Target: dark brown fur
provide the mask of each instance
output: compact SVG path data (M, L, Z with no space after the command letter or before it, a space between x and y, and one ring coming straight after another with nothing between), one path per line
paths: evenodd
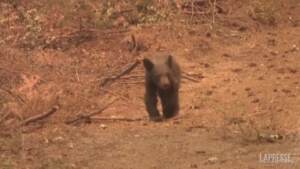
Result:
M145 69L145 106L151 120L156 121L162 120L160 114L157 108L157 102L159 97L162 103L163 115L164 118L170 118L176 115L179 111L179 97L178 92L180 85L181 73L180 68L173 56L169 55L161 55L155 57L151 59L145 58L143 61Z

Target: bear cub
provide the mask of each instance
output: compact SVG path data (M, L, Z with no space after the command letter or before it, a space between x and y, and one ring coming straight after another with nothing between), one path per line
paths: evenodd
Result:
M179 95L178 91L180 86L181 72L179 66L172 55L165 54L163 55L158 55L152 58L144 58L143 62L145 70L145 103L146 109L149 115L150 120L155 121L161 121L162 119L160 114L157 108L158 97L159 97L162 105L163 113L163 117L166 119L173 117L179 112Z

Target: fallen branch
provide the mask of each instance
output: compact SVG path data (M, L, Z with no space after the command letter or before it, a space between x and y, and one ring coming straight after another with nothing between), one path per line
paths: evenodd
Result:
M144 74L140 75L135 75L125 76L120 79L125 80L138 79L144 79Z
M4 115L0 120L0 124L5 121L10 114L11 113L8 113L4 114Z
M105 36L115 34L120 34L125 33L130 31L127 29L120 29L110 30L112 29L107 30L99 31L99 29L94 29L88 28L90 29L82 29L82 31L91 31L96 34L98 33L103 35L107 35Z
M120 98L121 99L125 101L126 101L130 100L126 97L122 95L112 91L104 88L101 88L99 89L107 93Z
M140 118L116 118L102 117L94 117L90 119L93 119L91 120L102 121L124 121L128 122L141 121L144 119Z
M52 109L48 110L50 111L44 112L42 113L28 118L23 121L22 120L21 126L28 125L30 123L43 119L48 117L54 113L59 109L59 106L55 105L57 106L53 106Z
M115 75L111 77L104 78L100 84L100 86L102 86L106 85L109 81L113 81L117 79L118 79L126 74L130 73L134 68L140 64L140 60L136 60L135 62L130 64L122 71L116 75Z
M182 74L188 75L186 76L198 77L202 78L203 76L201 72L197 73L194 73L182 71Z
M142 109L143 107L144 106L140 107L142 106L138 105L136 101L135 101L131 99L127 99L129 98L124 96L119 92L117 91L115 92L104 88L100 88L100 90L104 91L106 93L114 96L119 98L124 101L130 104L131 105L137 106L135 107L138 109ZM142 103L144 99L143 98L139 98L139 97L137 98L141 100L141 102L138 102L138 103Z
M82 122L87 122L91 121L91 117L101 113L105 110L120 98L116 98L118 99L115 99L103 107L99 110L86 114L80 114L76 116L76 118L68 120L65 121L66 124L76 124Z
M193 82L197 82L196 83L200 82L200 80L192 78L192 77L186 75L182 75L182 78L185 79L189 80Z
M144 81L126 81L128 82L124 81L126 82L118 82L121 84L133 85L138 84L144 84Z
M103 88L101 88L99 89L109 94L117 97L121 99L134 105L135 104L136 104L132 99L128 99L128 97L123 96L123 95L116 92L114 92L110 90Z
M193 74L182 71L182 78L185 79L198 83L196 82L201 82L199 81L205 77L200 73L193 73Z

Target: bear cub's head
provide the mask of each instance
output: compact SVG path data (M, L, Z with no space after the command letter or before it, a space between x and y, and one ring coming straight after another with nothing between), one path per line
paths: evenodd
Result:
M173 77L174 71L173 73L174 66L176 66L174 61L172 55L162 55L164 56L156 57L152 59L145 58L143 61L143 62L146 72L147 79L145 80L150 80L152 84L153 84L159 89L163 90L167 90L172 88L175 82Z

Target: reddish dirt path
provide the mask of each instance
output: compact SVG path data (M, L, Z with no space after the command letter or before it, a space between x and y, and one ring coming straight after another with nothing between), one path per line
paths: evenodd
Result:
M51 169L182 169L190 168L223 169L263 169L268 167L281 168L299 168L300 160L299 134L300 130L300 27L286 19L290 16L300 24L299 3L292 7L287 7L282 20L276 27L257 23L250 18L247 12L240 11L238 3L229 7L232 13L219 17L213 31L206 24L172 23L163 23L130 28L128 33L102 36L65 51L53 49L38 49L25 51L3 44L0 51L1 84L24 98L25 105L13 102L14 98L9 97L7 106L11 112L23 112L13 116L27 117L44 111L59 103L60 109L39 128L33 132L7 134L6 128L1 130L0 145L0 168ZM138 58L159 50L171 52L178 60L183 70L188 74L203 77L197 83L184 79L180 90L181 108L179 116L173 119L159 123L148 122L143 103L143 69L140 65L128 75L102 88L99 85L103 77L113 74L127 64ZM97 110L114 98L120 99L98 116L110 119L77 126L65 125L63 121L79 113ZM149 49L139 53L129 52L123 38L132 34L136 35L138 41L143 42ZM294 163L262 163L259 156L272 153L291 155L290 160ZM140 119L131 121L121 120L110 120L114 117L133 119ZM270 139L271 136L283 137L278 139ZM38 122L32 127L40 127ZM8 122L14 123L20 119Z
M210 168L214 169L221 168L237 168L261 169L271 165L281 168L297 168L299 164L299 157L291 157L293 164L264 164L259 161L260 154L279 153L299 154L299 139L291 135L299 130L299 105L300 101L299 76L299 49L294 49L293 45L300 46L300 28L289 28L282 30L278 29L266 32L252 33L240 33L227 39L227 44L224 44L224 39L219 37L205 38L201 37L190 40L183 39L184 43L182 49L175 49L180 41L170 35L166 35L166 40L173 41L168 47L177 58L186 73L201 73L204 77L200 83L194 83L185 79L180 92L181 98L181 113L177 118L161 123L152 123L147 121L142 99L143 93L143 84L124 84L116 82L108 89L128 98L129 101L122 100L102 113L101 117L119 117L144 118L140 121L127 122L121 121L108 121L77 127L51 125L42 131L25 135L26 163L31 168L108 168L112 169L147 168ZM272 143L257 140L256 129L261 134L269 133L273 134L278 133L284 135L284 139ZM143 67L138 67L132 74L139 74ZM200 45L209 45L203 49L196 45L199 41ZM275 41L276 45L267 45L270 40ZM235 43L237 35L239 43Z

